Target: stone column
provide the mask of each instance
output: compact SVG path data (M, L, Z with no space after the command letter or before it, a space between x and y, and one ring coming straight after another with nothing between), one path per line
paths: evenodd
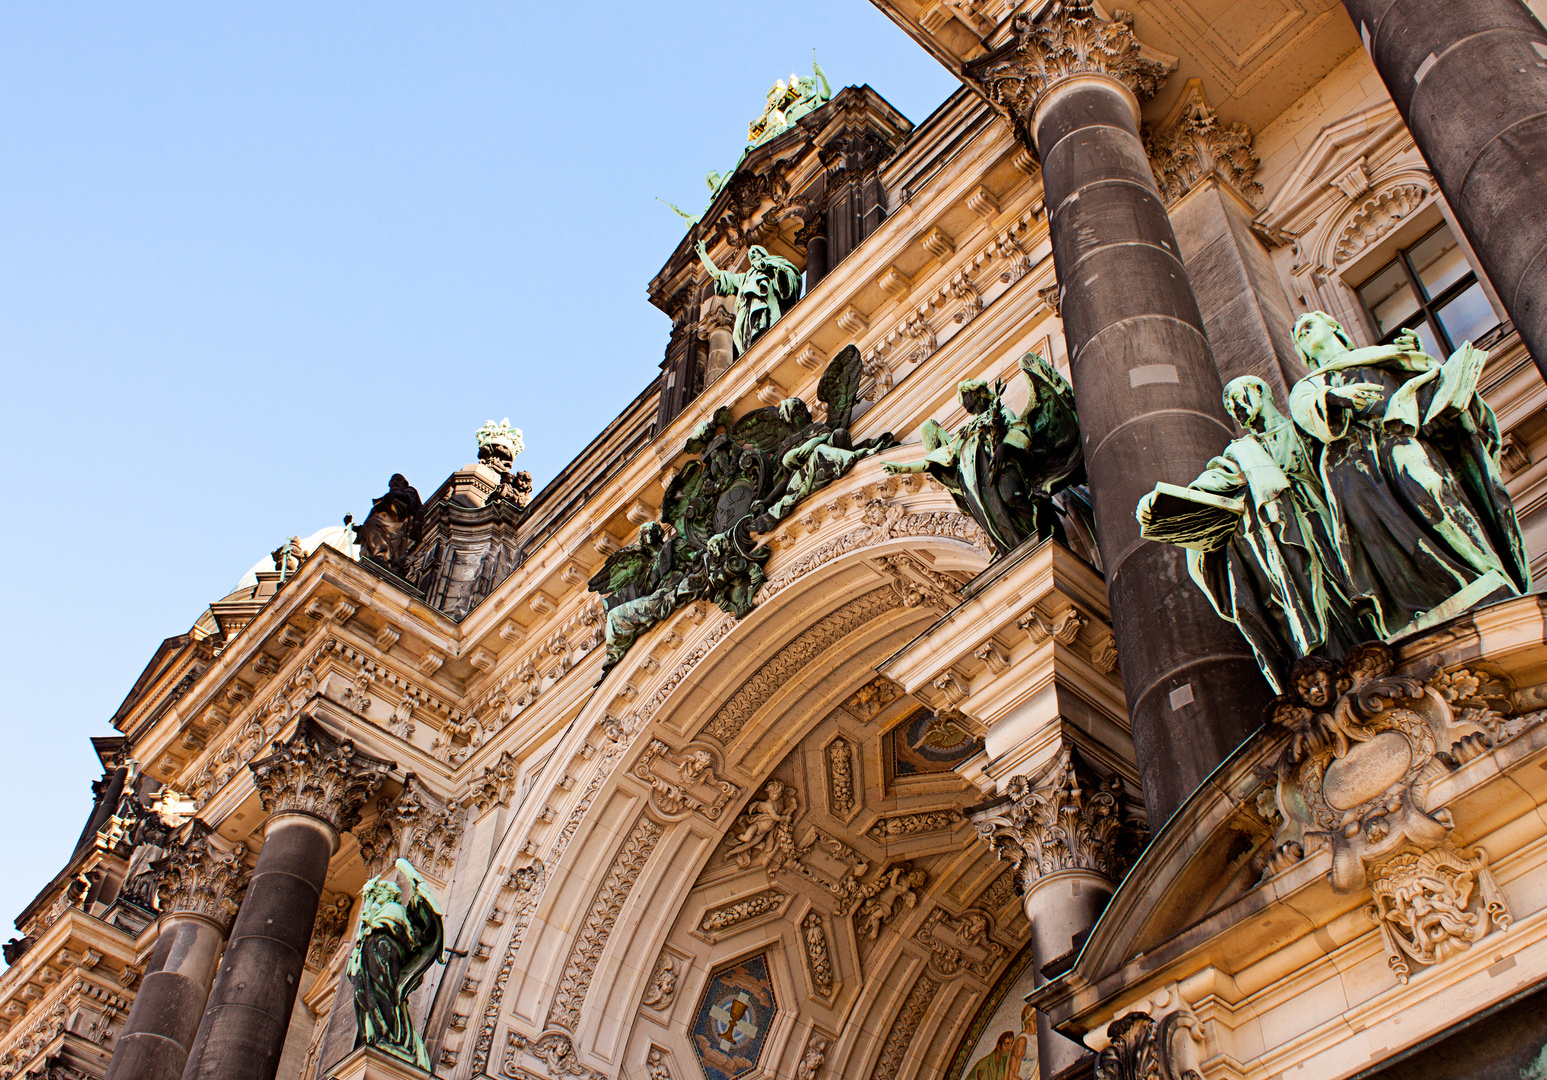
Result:
M965 71L1040 155L1073 384L1127 704L1151 820L1163 821L1258 724L1269 693L1245 642L1189 579L1182 550L1141 540L1134 515L1137 500L1158 481L1188 484L1232 436L1203 323L1139 134L1139 96L1154 94L1168 68L1144 54L1126 23L1100 20L1088 2L1066 0L1045 23L1017 14L1009 41Z
M1032 777L1015 776L1007 784L1007 797L972 815L979 834L1014 864L1031 930L1035 984L1040 986L1064 969L1099 916L1145 839L1145 826L1130 813L1120 778L1102 782L1080 764L1067 742L1053 762ZM1038 1014L1039 1073L1044 1080L1049 1080L1088 1053L1083 1046L1053 1031L1044 1014Z
M204 832L197 832L157 866L163 870L159 888L162 913L157 941L109 1065L105 1080L176 1080L181 1076L214 978L216 966L248 875L243 860L247 850L239 844L230 854L211 847Z
M337 740L313 720L304 719L293 736L250 767L264 808L270 813L257 863L184 1071L182 1080L274 1080L328 868L341 834L358 823L362 807L395 766L357 751L350 740Z
M1520 0L1344 0L1344 4L1391 96L1460 225L1539 369L1547 376L1547 200L1542 183L1547 171L1547 32Z
M734 325L734 307L727 302L727 298L714 297L706 301L698 328L699 337L707 342L708 354L705 370L705 385L712 383L730 367L733 361L733 349L732 332Z

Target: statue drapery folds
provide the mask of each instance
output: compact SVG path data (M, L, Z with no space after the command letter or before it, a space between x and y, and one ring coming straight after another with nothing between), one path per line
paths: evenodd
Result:
M801 272L793 263L755 244L748 249L748 269L740 273L720 269L710 258L705 241L699 241L696 248L702 263L713 281L717 295L737 297L732 335L734 356L740 357L789 310L800 297L802 285Z
M346 971L353 990L357 1024L356 1046L374 1045L429 1072L430 1065L421 1034L414 1025L407 998L417 989L429 967L439 959L444 943L443 912L424 880L406 859L398 859L395 865L407 887L407 893L396 884L376 876L366 883L352 951Z
M1445 617L1490 599L1528 590L1530 579L1524 548L1499 465L1500 437L1494 415L1475 390L1486 354L1466 343L1444 363L1419 351L1416 339L1405 334L1392 344L1354 350L1337 322L1315 311L1297 321L1293 339L1313 370L1290 390L1288 417L1279 412L1265 383L1251 377L1235 379L1225 389L1225 404L1244 430L1187 488L1162 483L1140 502L1137 513L1144 537L1188 547L1190 571L1222 617L1238 624L1274 689L1283 692L1289 668L1301 656L1340 658L1357 643L1395 637L1428 619Z

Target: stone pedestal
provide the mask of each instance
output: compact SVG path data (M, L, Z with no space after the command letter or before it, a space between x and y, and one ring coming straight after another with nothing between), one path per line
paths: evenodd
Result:
M357 1048L335 1066L326 1071L327 1080L432 1080L434 1075L375 1047L366 1045Z

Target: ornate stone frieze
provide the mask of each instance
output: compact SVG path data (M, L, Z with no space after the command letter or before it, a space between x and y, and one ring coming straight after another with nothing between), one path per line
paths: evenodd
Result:
M916 980L886 1036L880 1055L870 1075L870 1080L895 1080L907 1050L939 988L939 983L925 973Z
M834 984L834 974L825 923L820 913L814 910L804 917L801 923L801 937L812 987L818 995L825 998L831 995Z
M712 821L718 820L726 804L741 796L741 788L717 773L718 758L714 751L701 746L688 746L678 753L660 738L653 738L632 770L633 775L650 785L652 804L664 815L673 817L692 811Z
M1466 950L1494 927L1507 931L1513 917L1489 870L1486 852L1478 848L1470 858L1446 843L1423 853L1403 852L1371 871L1370 886L1374 900L1366 912L1379 927L1388 955L1388 963L1400 982L1407 983L1414 964L1433 965Z
M1014 122L1027 146L1034 145L1029 126L1038 103L1049 89L1069 78L1084 75L1108 76L1129 89L1143 103L1155 94L1174 65L1148 54L1135 37L1130 20L1110 21L1099 18L1090 0L1065 0L1041 23L1027 13L1017 14L1011 22L1011 38L1004 46L965 66L964 76L981 87L991 104Z
M973 816L979 835L1014 865L1024 892L1043 876L1063 870L1082 869L1100 874L1114 883L1119 882L1147 837L1145 829L1126 802L1121 778L1100 781L1078 768L1070 746L1066 744L1059 755L1033 777L1012 777L1007 787L1008 800Z
M730 903L709 908L701 917L698 930L712 941L719 935L752 921L777 912L789 898L787 894L776 888L768 888Z
M583 1065L579 1060L570 1035L563 1031L548 1031L532 1041L516 1030L508 1034L506 1053L500 1070L505 1077L522 1078L529 1075L522 1067L523 1056L529 1055L543 1064L549 1077L560 1080L575 1076L587 1080L608 1080L604 1075Z
M304 719L290 739L273 747L270 755L249 765L264 810L269 813L300 812L319 818L340 832L348 831L359 822L362 808L396 765L359 751L351 739L336 739L314 720Z
M669 950L663 950L652 972L651 979L641 1000L643 1005L661 1011L669 1009L673 1003L681 975L686 966L686 960Z
M796 674L825 654L835 643L862 626L899 606L900 600L892 588L880 588L850 601L818 621L781 649L750 679L740 687L708 723L703 732L723 744L731 742L759 709Z
M1196 1044L1198 1020L1188 1012L1174 1010L1157 1020L1145 1012L1131 1012L1113 1021L1106 1030L1110 1043L1098 1053L1095 1065L1095 1080L1201 1080Z
M841 734L828 744L824 754L827 772L829 807L832 813L840 817L848 815L854 809L856 797L854 767L854 749Z
M867 834L872 840L883 843L889 839L948 829L961 819L961 812L954 807L944 809L892 814L883 816L867 830Z
M227 853L209 844L207 835L197 830L156 866L161 875L158 885L160 909L165 914L192 913L211 919L228 932L246 888L250 873L244 862L247 848L239 844Z
M515 913L510 930L510 936L500 965L495 974L490 994L474 1044L473 1075L479 1075L486 1069L491 1055L504 991L507 985L538 895L538 887L545 881L545 868L540 861L518 869L507 880L506 887L516 890L516 897L511 903ZM496 919L491 912L490 922L500 922L503 917Z
M1254 205L1263 188L1254 179L1260 160L1253 149L1251 131L1242 123L1224 124L1210 107L1196 81L1190 81L1175 122L1164 130L1147 132L1145 142L1154 176L1164 201L1169 205L1179 199L1204 179L1214 175Z
M1017 875L1012 867L1000 874L973 904L990 912L997 912L1016 896L1016 887Z
M943 978L952 978L964 969L981 979L987 981L1007 950L990 936L991 919L984 912L970 909L959 916L953 916L943 908L936 907L926 917L914 938L931 951L931 967Z
M892 579L903 605L911 608L926 604L943 612L951 610L961 602L960 586L955 580L929 567L916 557L906 553L880 556L877 561Z
M548 1017L547 1026L574 1030L597 964L609 938L617 917L663 831L663 826L646 816L641 816L628 836L594 897L560 980Z
M843 707L858 718L865 721L871 720L890 704L898 699L902 693L901 687L885 676L877 676L843 702Z

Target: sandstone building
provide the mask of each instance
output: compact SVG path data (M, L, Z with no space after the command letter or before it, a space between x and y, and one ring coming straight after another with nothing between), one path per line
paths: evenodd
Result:
M1440 612L1374 659L1331 666L1326 696L1271 697L1248 644L1188 579L1179 549L1141 539L1133 508L1158 481L1187 484L1234 435L1220 387L1254 375L1283 403L1308 370L1290 332L1302 314L1328 311L1361 347L1413 333L1438 358L1469 340L1489 353L1479 384L1503 435L1495 452L1537 577L1547 562L1547 30L1520 0L1141 0L1129 11L1081 0L874 0L888 18L963 81L930 117L906 119L874 88L797 82L648 287L673 324L658 374L552 483L536 493L516 467L519 433L491 423L470 462L424 499L396 480L369 522L294 541L159 647L95 746L102 762L78 844L17 920L0 983L0 1077L315 1079L339 1075L356 1035L346 966L362 885L405 856L440 890L447 952L413 1000L436 1077L847 1080L1539 1076L1547 1032L1547 611L1532 593ZM1035 350L1072 383L1093 513L1008 550L932 474L884 468L920 457L924 422L966 423L962 380L1003 380L1014 411L1028 405L1018 363ZM729 434L753 415L819 435L831 452L786 480L782 517L715 524L754 472ZM700 592L659 598L626 644L599 593L633 550L642 581L672 558L695 558ZM735 277L758 249L803 275L798 294L759 329L698 255ZM756 551L671 547L699 529L756 539Z

